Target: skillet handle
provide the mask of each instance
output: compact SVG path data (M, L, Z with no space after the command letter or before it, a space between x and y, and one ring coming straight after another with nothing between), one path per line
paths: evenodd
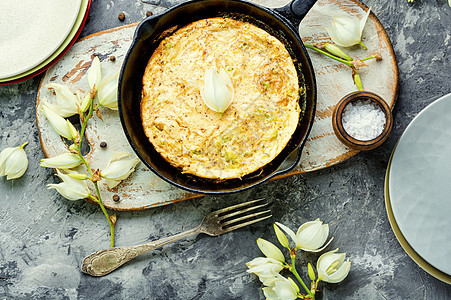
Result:
M163 17L164 13L165 12L162 13L153 15L146 18L142 21L140 23L135 31L134 40L133 38L133 43L135 43L140 40L144 39L155 31L155 28L159 20Z
M288 156L271 176L272 177L274 177L285 173L292 170L298 163L300 159L303 146L304 145L301 145L288 155Z
M285 6L280 8L275 8L274 10L284 15L288 12L289 13L290 12L300 20L302 20L308 12L313 6L317 1L318 0L293 0Z
M292 0L290 4L290 8L291 12L302 20L309 11L317 1L318 0Z

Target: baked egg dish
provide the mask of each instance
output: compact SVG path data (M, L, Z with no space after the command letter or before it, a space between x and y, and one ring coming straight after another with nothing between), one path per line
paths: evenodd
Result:
M149 60L144 72L141 105L141 119L145 134L158 153L169 163L183 172L206 178L223 180L242 177L258 170L273 160L286 146L298 125L301 109L299 104L300 90L296 68L288 51L279 40L264 30L252 24L230 18L217 17L197 21L180 28L161 41ZM230 104L222 113L212 109L205 100L206 86L206 75L210 71L226 73L231 83Z

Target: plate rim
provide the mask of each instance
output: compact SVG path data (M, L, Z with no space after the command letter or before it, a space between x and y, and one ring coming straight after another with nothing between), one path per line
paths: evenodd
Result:
M389 176L392 159L396 149L397 143L392 152L388 163L387 168L385 175L384 186L384 194L386 211L389 221L391 227L393 232L399 243L404 250L411 259L421 268L429 274L434 277L448 284L451 284L451 276L441 271L430 264L419 255L412 247L405 238L400 230L393 213L391 205L391 200L389 194Z
M401 136L398 140L391 154L387 168L385 179L385 199L387 211L392 228L399 241L403 247L412 259L424 269L422 265L426 265L426 264L435 270L434 272L440 272L443 276L447 277L448 282L442 279L441 280L451 284L451 274L446 273L442 271L438 268L434 266L421 256L407 240L403 234L401 229L396 221L395 213L392 206L389 191L391 183L390 177L392 169L391 168L392 162L396 152L397 147L405 138L406 134L416 121L432 107L443 101L451 101L451 93L442 96L432 102L422 109L412 120L406 128ZM412 256L414 255L418 256L414 259ZM421 260L421 264L417 262ZM403 244L407 245L405 248ZM407 247L409 251L406 250ZM431 275L434 275L429 272Z
M69 34L60 46L45 60L39 64L32 68L20 74L6 78L0 79L0 86L8 85L18 83L36 76L47 70L49 68L64 56L65 53L74 45L82 30L87 19L91 4L92 0L81 0L81 8L78 15L76 20Z
M7 79L21 74L26 72L31 69L36 68L34 67L39 66L55 53L65 42L68 38L76 24L77 20L82 12L82 8L83 0L75 0L79 2L76 9L76 13L74 12L71 13L71 20L68 27L64 33L57 39L58 41L53 47L38 59L34 62L18 70L8 73L5 75L0 75L0 79ZM75 1L72 0L70 2Z

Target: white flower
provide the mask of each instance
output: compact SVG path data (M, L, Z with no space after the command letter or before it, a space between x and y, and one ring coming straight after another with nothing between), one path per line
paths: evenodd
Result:
M361 41L362 33L371 10L371 6L367 12L365 16L360 20L351 19L344 17L334 17L334 21L331 23L331 27L327 27L325 28L332 40L338 45L344 47L349 47L354 45L359 44L365 49L367 49L365 45Z
M91 90L92 91L96 91L98 90L101 83L102 76L101 71L101 67L99 58L96 56L92 61L91 65L87 72L87 76L88 84Z
M118 80L119 72L109 75L102 79L97 95L98 96L99 104L114 110L118 110L117 96L118 84Z
M233 99L234 95L234 91L232 82L226 71L222 67L219 72L219 74L213 70L206 70L204 77L204 90L200 89L201 95L204 102L209 108L217 112L222 113L229 107Z
M136 158L131 158L131 154L124 152L114 153L111 158L107 166L101 173L101 177L105 179L107 184L111 189L118 185L121 181L125 179L134 171L135 167L139 162L139 158L135 157Z
M58 134L66 138L71 140L75 140L78 134L76 129L70 121L65 119L59 115L45 104L42 104L41 109L46 117L50 124Z
M45 105L52 109L55 112L62 117L65 118L69 117L73 115L78 114L78 106L80 103L79 98L73 93L70 90L67 86L55 83L50 83L46 85L45 84L44 88L53 89L56 95L56 104L45 102Z
M296 235L292 230L286 226L280 223L276 222L277 226L281 227L292 239L296 245L296 249L300 249L306 251L313 252L317 252L321 251L331 242L333 238L330 239L328 243L324 245L327 239L329 233L329 229L328 224L323 224L318 218L317 220L304 223L299 228Z
M285 262L285 258L283 254L279 248L270 242L265 240L261 238L257 239L257 244L260 249L265 256L269 258L272 258L276 260L281 262Z
M264 282L269 279L274 277L274 273L278 273L284 268L282 262L271 258L263 257L258 257L245 264L248 266L249 270L246 271L249 273L253 273L258 276L261 282Z
M49 184L47 185L49 189L55 189L64 197L69 200L78 200L88 198L91 194L85 180L81 180L74 178L68 174L64 174L57 170L57 176L64 182L57 184Z
M345 262L346 253L335 253L339 250L337 249L323 254L318 258L317 265L318 279L330 283L336 283L340 282L345 279L349 272L351 263L349 259Z
M50 158L42 159L40 165L40 166L44 167L62 169L67 169L75 167L81 164L82 163L82 159L77 155L73 153L64 153L60 155Z
M299 288L294 281L290 278L285 278L279 274L275 274L275 277L264 282L266 286L263 290L265 296L267 300L293 300L298 298Z
M84 113L85 112L88 110L89 106L91 103L91 95L89 92L83 99L80 106L80 111Z
M28 142L21 146L13 148L6 148L0 152L0 176L7 176L7 180L14 179L21 177L25 172L28 166L28 159L26 154L24 150L24 146L28 144Z

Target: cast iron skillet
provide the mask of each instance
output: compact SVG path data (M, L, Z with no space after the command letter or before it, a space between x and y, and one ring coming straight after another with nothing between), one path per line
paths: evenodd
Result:
M173 185L192 192L208 194L225 194L245 190L276 176L292 170L300 160L301 152L313 122L316 103L316 85L313 69L308 55L296 30L290 22L276 11L240 0L195 0L182 4L170 9L159 15L152 16L145 19L138 25L130 48L125 57L119 78L118 98L119 112L122 125L129 143L143 163L160 177ZM306 90L305 94L299 98L302 111L297 128L287 145L273 161L258 170L239 179L216 180L203 178L189 174L184 174L164 160L151 144L145 134L142 126L140 114L140 106L143 74L148 61L161 40L167 37L169 29L179 28L194 21L217 16L231 17L249 22L265 30L282 41L290 53L297 69L300 86L305 86ZM301 20L317 0L299 0L282 9L290 14L295 13Z

